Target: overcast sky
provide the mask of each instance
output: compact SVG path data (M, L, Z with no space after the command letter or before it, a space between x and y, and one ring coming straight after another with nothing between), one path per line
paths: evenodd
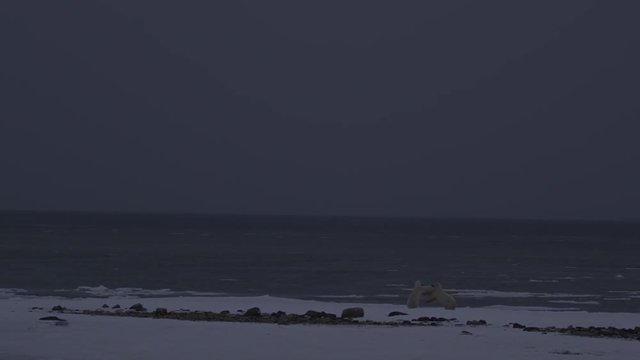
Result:
M475 217L615 219L640 220L640 87L639 5L634 1L379 1L228 0L222 1L111 0L39 1L8 0L0 8L0 209L41 210L77 210Z

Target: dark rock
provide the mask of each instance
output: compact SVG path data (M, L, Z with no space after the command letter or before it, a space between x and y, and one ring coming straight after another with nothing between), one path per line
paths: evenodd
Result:
M512 323L512 328L519 329L523 329L527 327L523 325L518 323Z
M146 309L141 303L137 303L133 305L128 309L140 312L145 311L146 311Z
M327 313L323 311L324 312L321 312L323 318L331 319L335 319L337 318L337 314Z
M31 310L43 310L43 308L41 307L32 307Z
M552 354L569 355L582 355L582 353L574 352L572 352L568 350L565 350L561 351L551 352Z
M318 318L322 317L321 312L316 311L312 310L309 310L303 315L312 318Z
M114 305L112 308L114 309L118 309L122 307L118 304Z
M461 331L460 335L472 335L472 333L468 331L463 331L465 330Z
M219 313L225 315L230 314L230 311L226 310L224 310Z
M244 316L252 317L256 317L261 315L261 312L259 308L257 307L253 307L249 309L244 313Z
M426 317L422 317L415 319L414 320L414 321L427 322L446 322L451 320L445 318L439 317L428 317L424 316Z
M66 308L59 305L54 306L51 310L54 311L56 311L61 312L66 310Z
M282 311L278 311L273 313L272 312L271 316L276 318L280 318L285 316L287 315L286 312Z
M168 310L165 308L156 308L155 312L154 310L154 315L159 316L166 315L168 314Z
M393 311L388 314L389 317L405 315L407 315L409 314L397 311Z
M466 322L467 325L471 325L475 326L482 325L487 325L487 322L484 320L470 320Z
M102 308L108 308L110 307L106 304L104 304L103 303Z
M541 329L537 327L527 327L523 328L523 331L532 332L537 332L541 331Z
M355 307L351 308L347 308L342 311L342 313L341 317L344 318L359 318L364 316L364 309L361 307Z

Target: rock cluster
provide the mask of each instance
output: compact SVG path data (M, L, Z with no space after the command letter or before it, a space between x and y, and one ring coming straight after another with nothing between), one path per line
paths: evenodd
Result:
M282 325L307 324L340 325L371 325L394 326L432 326L437 322L451 321L456 319L424 317L411 320L389 321L356 320L356 318L364 316L364 309L359 307L344 309L340 317L335 314L322 311L309 310L303 314L291 314L281 311L266 314L256 307L245 310L240 310L236 313L232 313L226 310L221 312L180 310L170 311L165 308L158 308L153 311L147 311L142 304L134 304L127 310L122 309L112 310L105 308L100 308L93 310L74 310L66 309L59 312L74 314L152 318L161 319L171 319L195 321L251 322L256 323L270 323Z
M257 307L252 307L244 312L243 316L255 317L259 317L261 314L261 310Z
M564 327L528 327L516 323L511 326L529 332L552 333L570 334L569 335L596 337L603 337L620 338L640 340L640 327L630 328L602 327L597 327L593 326L587 327L574 326Z
M128 309L130 309L136 311L142 312L147 310L146 309L141 303L137 303L133 305Z
M416 322L420 322L430 326L439 326L443 324L441 323L447 322L456 321L456 319L448 319L440 317L428 317L424 316L426 317L420 317L416 319L412 319L412 321Z
M476 326L483 326L487 325L487 322L484 320L470 320L466 322L467 325Z
M439 326L446 322L454 322L456 326L485 326L489 324L484 320L470 320L460 324L456 318L430 317L426 316L408 320L383 321L361 320L354 319L364 316L364 308L350 308L344 309L340 317L335 314L320 311L310 310L302 314L291 314L281 311L266 314L256 307L245 310L238 310L236 314L226 310L221 312L180 310L170 311L165 308L158 308L153 311L147 311L143 304L133 304L128 310L118 308L118 309L99 308L94 310L71 310L58 305L52 308L51 312L74 314L154 318L159 319L170 319L196 321L247 322L256 323L269 323L283 325L306 324L345 325L414 326ZM640 340L640 327L631 328L599 327L536 327L528 326L517 323L511 323L506 326L528 332L557 333L580 336L620 338ZM55 317L46 317L41 319L56 321L56 325L67 325L66 321ZM472 335L467 331L462 331L460 335ZM388 316L402 315L391 312Z
M168 310L165 308L158 308L153 312L155 316L159 316L166 315L168 314Z

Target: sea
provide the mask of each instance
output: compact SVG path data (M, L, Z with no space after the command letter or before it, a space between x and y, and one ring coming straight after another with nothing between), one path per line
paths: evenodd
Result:
M153 297L164 296L269 296L339 302L404 304L416 279L426 284L438 282L455 298L459 307L525 307L535 309L581 310L593 312L640 312L640 223L582 221L353 217L161 214L53 212L0 212L0 297L17 296L102 297L125 296Z

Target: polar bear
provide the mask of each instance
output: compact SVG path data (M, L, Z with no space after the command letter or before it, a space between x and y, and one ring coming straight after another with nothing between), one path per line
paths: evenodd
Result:
M451 310L455 309L457 305L455 299L451 295L447 293L442 289L442 285L437 282L431 285L434 289L430 296L433 297L431 301L435 300L441 305L445 307L445 309Z
M414 288L410 294L407 301L407 306L410 308L415 308L419 307L420 303L423 299L430 303L435 301L447 309L452 310L456 308L456 302L454 298L443 290L441 284L437 282L433 284L425 286L419 280L414 283Z
M410 308L418 308L422 299L431 299L431 295L434 291L434 288L431 286L426 286L422 285L421 280L416 280L414 286L414 288L410 294L407 301L407 306Z

